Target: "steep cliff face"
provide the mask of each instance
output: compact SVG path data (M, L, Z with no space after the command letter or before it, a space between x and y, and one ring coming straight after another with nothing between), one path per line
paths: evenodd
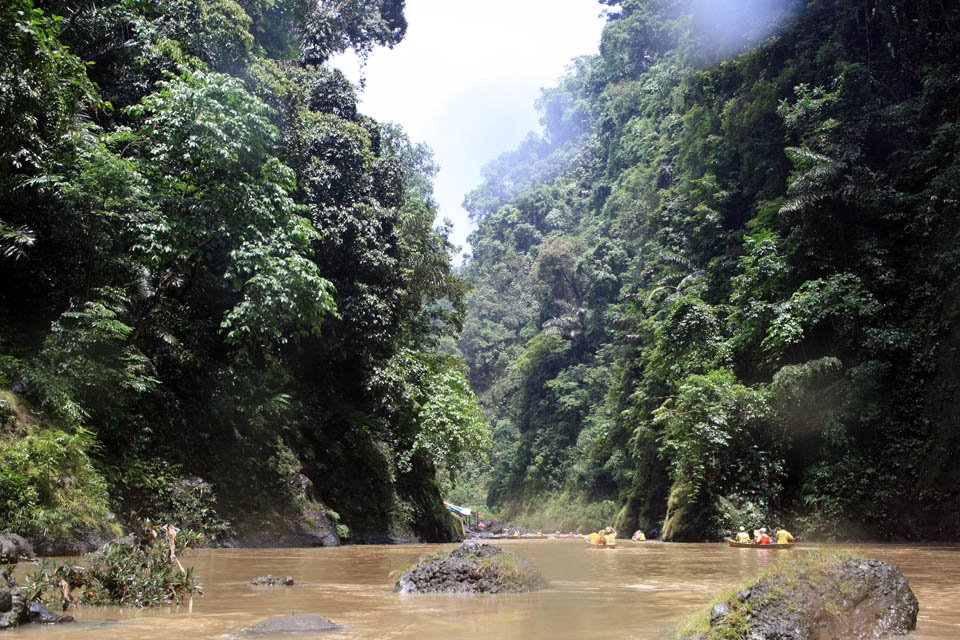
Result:
M582 59L540 101L545 131L487 167L485 182L466 198L478 226L464 276L473 285L461 347L471 367L473 384L496 424L498 450L488 498L511 514L529 514L545 505L574 504L586 526L595 506L613 501L621 529L662 527L674 539L715 539L740 524L791 520L805 535L831 537L950 537L956 535L956 315L957 233L957 38L960 10L934 2L771 2L771 12L735 20L743 29L718 43L704 30L704 2L613 2L598 57Z
M333 53L397 44L406 30L402 1L344 3L335 11L306 0L165 2L14 0L0 6L0 349L0 492L6 501L0 525L30 538L82 539L92 522L172 521L203 532L212 543L265 536L271 540L325 542L376 535L401 539L450 539L435 476L478 448L430 446L452 432L472 444L487 437L475 400L464 384L461 362L438 348L460 325L463 284L450 272L451 245L433 226L432 154L397 128L361 115L352 83L324 63ZM32 403L36 420L19 420L13 408L22 400Z

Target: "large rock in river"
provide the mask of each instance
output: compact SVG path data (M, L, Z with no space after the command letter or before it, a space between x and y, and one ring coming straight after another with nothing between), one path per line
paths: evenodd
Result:
M248 635L301 634L310 634L323 631L331 631L343 629L342 625L335 623L319 614L305 613L307 614L296 614L274 617L242 630L241 634Z
M716 638L742 638L746 640L818 640L826 638L861 639L881 639L900 638L916 627L919 604L898 566L880 561L852 558L830 561L817 554L809 554L813 556L785 564L750 587L715 605L710 614L709 630L687 637L691 640L710 640Z
M469 541L449 553L439 553L421 558L416 565L403 573L396 585L396 590L402 593L507 593L532 591L543 587L547 584L539 570L523 558L492 545Z
M27 621L27 606L26 597L6 571L0 573L0 630L13 627Z

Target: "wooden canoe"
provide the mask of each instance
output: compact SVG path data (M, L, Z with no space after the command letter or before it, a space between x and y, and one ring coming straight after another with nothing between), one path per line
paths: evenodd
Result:
M734 540L728 540L729 547L759 549L790 549L800 546L796 543L785 543L781 544L777 543L762 544L750 543L741 543Z

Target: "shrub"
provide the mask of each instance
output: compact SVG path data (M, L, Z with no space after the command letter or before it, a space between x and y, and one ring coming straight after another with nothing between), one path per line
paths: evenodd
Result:
M26 588L31 600L39 599L49 606L59 605L63 608L79 604L147 607L162 604L177 604L197 593L202 593L202 586L197 583L192 567L186 570L170 552L170 544L163 527L153 528L148 523L136 534L132 534L121 540L109 543L97 551L84 556L79 565L66 565L42 560L38 569L27 574ZM195 532L182 531L176 535L174 546L176 554L199 542L203 537ZM65 594L63 583L67 585Z

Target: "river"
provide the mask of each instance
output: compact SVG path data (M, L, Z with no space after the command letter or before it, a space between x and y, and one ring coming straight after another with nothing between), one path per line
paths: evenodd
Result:
M290 613L320 613L347 628L341 631L295 637L299 639L438 639L461 638L546 640L669 639L673 628L717 593L756 571L788 551L735 549L719 544L622 543L616 550L590 549L577 540L500 540L496 543L533 561L550 581L550 589L536 593L503 595L399 595L391 591L395 580L391 574L410 565L423 554L456 545L347 546L336 548L284 549L228 549L188 551L182 557L185 564L194 566L206 594L194 599L190 605L143 610L86 607L74 612L78 623L55 626L30 625L2 634L2 639L62 640L184 640L198 638L239 639L243 628L269 618ZM920 602L919 627L910 640L954 640L960 637L960 546L875 545L852 548L861 554L900 564ZM295 577L295 587L253 587L250 578L267 574Z

